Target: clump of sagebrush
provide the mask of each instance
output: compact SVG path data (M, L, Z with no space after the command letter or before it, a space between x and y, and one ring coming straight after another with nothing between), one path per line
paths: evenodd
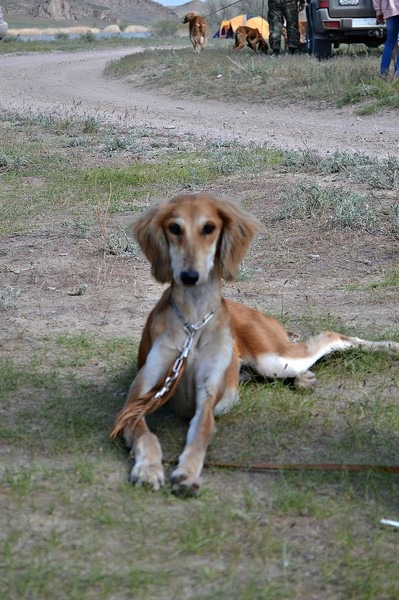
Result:
M91 115L88 115L85 119L83 125L83 131L86 133L96 133L100 130L99 121L95 116Z
M377 224L379 215L377 210L367 202L367 198L363 195L357 194L351 194L342 196L339 202L334 206L333 213L330 218L329 226L333 228L346 229L372 230Z
M76 116L76 107L74 106L70 109L64 109L58 108L43 112L36 112L28 108L22 113L11 111L0 111L0 121L11 123L15 128L37 127L58 133L61 131L76 137L83 134L93 134L99 132L100 128L100 122L97 116L92 114L85 114L80 118ZM69 145L74 145L73 142Z
M103 152L108 155L122 150L126 150L140 154L142 153L144 148L142 144L137 139L135 135L127 134L119 134L110 132L104 135L102 139L103 145Z
M111 232L106 236L104 250L106 254L117 255L138 255L138 245L129 238L123 228L119 228L117 231Z
M64 144L64 147L69 148L87 146L89 145L88 139L86 137L82 136L75 136L77 137L72 137L67 139Z
M287 172L294 170L306 173L325 175L338 175L343 178L349 179L354 182L364 183L379 189L395 189L399 187L399 159L393 156L383 159L372 158L364 154L358 153L351 154L338 151L327 157L322 157L316 151L307 149L303 152L286 151L280 163L279 168Z
M66 41L70 39L70 38L69 34L65 32L59 31L60 32L56 32L54 36L54 39L60 41Z
M19 35L15 35L7 34L2 40L3 43L7 43L9 44L13 43L18 42L20 41L20 37Z
M302 183L280 196L284 206L274 215L272 221L278 221L293 218L303 220L315 217L325 216L325 226L342 229L368 229L374 227L378 219L378 211L370 205L365 195L349 193L342 188L332 187L324 187L317 184Z
M79 39L82 42L87 43L91 43L95 41L96 39L96 34L89 30L87 32L80 34Z
M16 303L17 298L21 295L21 290L9 285L0 290L0 311L5 311L11 309L16 308L17 304Z
M399 158L391 156L380 161L375 161L371 166L374 168L365 168L361 174L359 171L359 177L358 181L365 181L374 187L381 189L397 189L399 186Z
M21 167L27 164L27 159L22 156L17 156L13 157L5 153L0 152L0 172L3 171L17 170Z
M87 219L77 218L70 222L66 221L62 223L62 225L68 233L70 235L79 238L87 239L91 235L93 231L94 223L92 219Z

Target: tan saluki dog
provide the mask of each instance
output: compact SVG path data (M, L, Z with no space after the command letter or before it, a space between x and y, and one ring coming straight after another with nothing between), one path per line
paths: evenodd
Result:
M192 495L198 492L207 447L215 428L214 416L228 412L239 400L239 368L244 363L266 378L292 378L299 388L315 385L315 376L309 369L320 358L332 352L358 347L370 350L388 349L399 353L399 342L372 342L331 332L321 333L304 342L294 342L280 322L253 309L222 298L222 280L231 281L237 276L241 263L254 237L260 230L259 222L232 201L215 199L205 193L175 196L170 202L151 208L137 217L130 228L151 265L152 274L159 282L170 284L150 314L144 328L138 354L139 372L130 389L125 406L117 417L111 436L122 433L127 446L133 448L136 459L129 478L133 483L146 484L156 490L165 482L160 442L146 424L145 415L168 401L178 413L191 419L185 447L171 476L172 490L183 495Z
M189 35L195 52L199 52L205 48L207 39L206 38L207 29L206 22L204 17L200 16L193 12L188 12L184 17L182 23L189 23Z

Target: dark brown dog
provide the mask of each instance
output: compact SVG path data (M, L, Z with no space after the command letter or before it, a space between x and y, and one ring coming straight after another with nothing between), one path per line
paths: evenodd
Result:
M193 12L188 12L185 16L182 23L189 23L189 35L195 52L199 52L205 48L206 42L206 34L207 28L205 18L197 15Z
M268 48L268 45L257 28L253 28L246 26L240 26L236 29L235 36L235 43L234 50L238 51L245 47L246 43L254 52L267 52Z

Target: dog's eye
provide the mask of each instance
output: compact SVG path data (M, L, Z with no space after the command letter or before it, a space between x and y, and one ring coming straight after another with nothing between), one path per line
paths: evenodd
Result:
M205 224L202 231L203 235L208 235L212 233L215 229L215 225L211 223L206 223L208 224Z
M169 231L174 235L181 235L182 230L181 229L180 225L176 224L178 223L173 223L168 226Z

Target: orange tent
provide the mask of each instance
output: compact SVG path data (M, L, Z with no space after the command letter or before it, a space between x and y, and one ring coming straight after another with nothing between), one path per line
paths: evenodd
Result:
M266 42L269 38L269 23L263 18L259 16L256 17L253 17L247 20L248 21L244 24L249 27L258 29L262 36L265 40Z

